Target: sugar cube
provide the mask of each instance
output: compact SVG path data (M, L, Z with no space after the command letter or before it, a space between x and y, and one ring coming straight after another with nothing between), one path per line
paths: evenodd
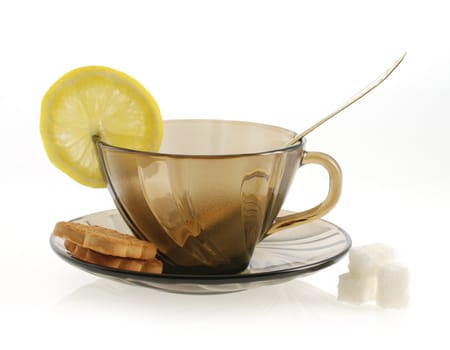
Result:
M376 288L376 275L364 276L360 276L349 272L343 274L339 276L338 291L338 300L356 304L362 304L374 300L375 296Z
M377 273L377 267L381 264L394 258L396 254L395 250L392 248L383 244L377 243L374 244L366 245L352 248L349 253L349 263L348 267L350 272L356 275L362 276L373 275Z
M409 302L409 272L406 267L398 263L391 262L379 266L377 278L378 280L377 284L376 301L378 306L385 308L403 308L407 306Z

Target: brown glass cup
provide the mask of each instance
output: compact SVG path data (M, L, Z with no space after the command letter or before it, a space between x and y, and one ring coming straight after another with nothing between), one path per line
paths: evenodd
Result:
M164 124L163 142L159 152L144 152L121 148L98 142L99 152L109 189L120 213L137 237L154 242L164 263L164 271L170 273L203 274L236 273L245 269L248 265L256 244L269 235L282 228L300 224L319 218L331 210L338 201L341 190L341 170L334 159L323 153L304 151L305 139L291 146L283 147L296 133L279 127L247 122L215 120L166 120ZM329 193L323 202L308 210L283 217L277 217L298 167L310 163L322 165L329 172Z

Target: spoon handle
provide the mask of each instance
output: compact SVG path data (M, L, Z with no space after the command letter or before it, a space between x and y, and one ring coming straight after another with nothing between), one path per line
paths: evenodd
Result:
M390 75L400 64L403 60L406 55L406 51L389 69L382 74L375 80L349 99L345 104L326 116L322 119L306 130L299 134L294 138L288 142L285 146L293 145L312 131L351 105L363 97L379 85L390 76Z

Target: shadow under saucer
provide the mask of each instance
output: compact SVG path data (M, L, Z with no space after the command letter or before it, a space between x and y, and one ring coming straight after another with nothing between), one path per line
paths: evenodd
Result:
M269 285L236 293L199 295L200 294L188 294L168 293L155 289L141 288L137 286L124 284L101 278L96 280L81 287L65 297L57 304L56 310L67 310L83 312L111 312L112 306L116 312L125 312L129 315L134 313L139 316L152 315L159 318L170 318L175 315L178 319L191 319L201 315L211 315L212 311L218 317L225 319L239 313L240 317L249 317L275 315L294 315L297 319L302 316L308 318L314 314L319 315L325 312L329 315L375 310L371 305L365 306L358 306L346 304L337 300L336 296L299 279L276 285Z

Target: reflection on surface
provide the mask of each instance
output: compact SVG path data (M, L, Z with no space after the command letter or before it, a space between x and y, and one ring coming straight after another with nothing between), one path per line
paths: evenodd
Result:
M366 314L378 315L383 313L373 305L358 306L342 303L336 300L335 296L299 279L278 285L265 286L234 293L210 295L195 295L170 293L149 288L144 288L103 279L98 279L93 282L81 287L61 300L56 307L55 312L79 312L85 314L93 313L99 315L106 313L126 313L128 317L164 319L193 320L208 317L213 317L222 320L239 318L239 320L265 318L269 316L281 316L285 318L295 318L296 322L304 320L310 322L314 320L318 321L339 319L344 315L348 316Z

